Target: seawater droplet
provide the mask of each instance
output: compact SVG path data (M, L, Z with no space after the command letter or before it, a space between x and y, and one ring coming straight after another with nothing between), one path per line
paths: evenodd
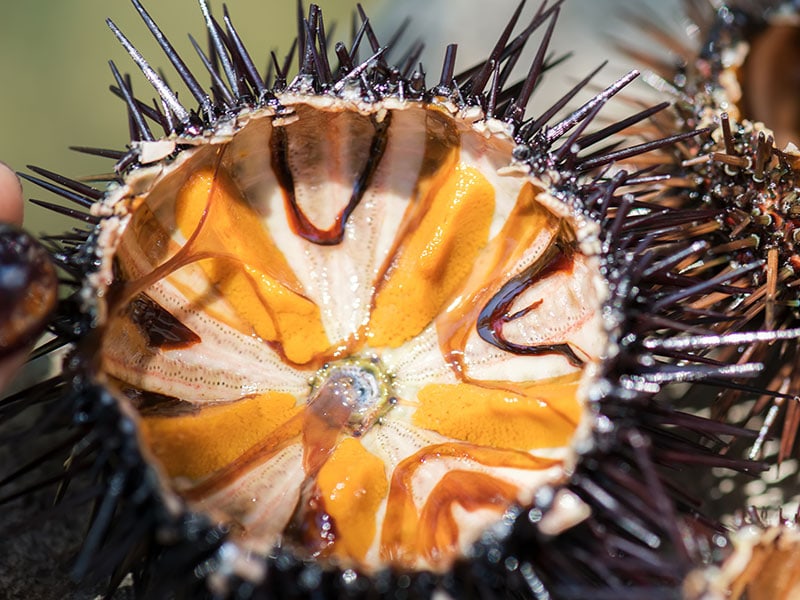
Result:
M351 585L355 583L358 577L355 571L351 569L346 569L342 574L342 578L343 582L347 585Z

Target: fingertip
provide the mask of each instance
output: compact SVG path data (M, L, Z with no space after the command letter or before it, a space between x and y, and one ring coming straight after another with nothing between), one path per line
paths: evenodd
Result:
M21 183L15 172L4 163L0 162L0 222L9 222L21 227L23 220L23 196Z

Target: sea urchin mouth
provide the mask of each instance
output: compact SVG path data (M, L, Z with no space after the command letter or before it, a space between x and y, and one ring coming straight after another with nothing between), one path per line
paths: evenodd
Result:
M508 168L515 143L505 124L438 105L394 100L368 104L285 93L274 106L243 112L170 162L135 171L95 209L107 214L101 226L103 266L88 282L85 297L101 315L101 361L95 377L113 391L138 424L140 438L170 495L177 494L188 508L227 526L239 547L265 556L277 542L299 553L370 572L386 567L444 571L511 507L530 503L539 486L563 482L574 455L571 449L585 411L585 394L607 343L601 316L604 286L592 248L597 230L522 169Z
M384 369L378 356L373 355L369 357L350 357L323 365L312 380L311 387L307 403L309 408L326 427L347 432L354 437L359 437L368 431L375 423L397 400L391 394L391 377Z

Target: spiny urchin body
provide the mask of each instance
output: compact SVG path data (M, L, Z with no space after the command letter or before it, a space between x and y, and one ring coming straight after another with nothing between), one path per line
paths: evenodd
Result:
M733 299L710 296L698 303L698 308L711 309L729 316L713 328L719 332L750 328L793 330L798 324L798 251L800 207L798 203L798 133L793 118L797 95L786 60L794 55L799 18L794 3L731 2L714 8L702 2L687 2L688 12L694 16L699 32L699 48L693 48L673 39L670 47L678 49L680 64L676 66L654 58L649 60L655 85L674 94L676 102L671 118L663 119L654 135L664 127L676 130L710 127L711 135L694 139L673 150L672 183L660 192L661 203L698 209L698 216L686 234L707 244L703 251L685 259L682 272L724 273L739 265L752 265L748 273L731 282L749 290L748 295ZM763 397L753 406L752 414L767 414L756 454L780 417L783 423L778 458L781 462L791 454L796 438L800 414L796 398L800 388L797 372L797 343L790 334L786 342L759 341L736 353L770 365L763 378L774 393ZM739 392L729 391L717 398L715 414L725 416L742 401ZM666 35L649 26L651 33L663 40Z
M134 98L129 80L111 63L117 93L127 106L133 140L127 152L83 149L116 159L116 180L104 191L39 168L28 179L81 206L63 210L88 225L54 242L54 258L75 281L51 327L71 349L60 377L2 401L0 415L7 419L18 406L45 404L51 416L41 428L62 437L56 447L10 474L16 480L35 465L68 455L58 494L89 473L92 483L67 492L69 507L93 503L92 522L74 565L74 577L109 577L112 591L130 571L142 597L215 595L237 597L511 596L530 597L675 597L687 572L725 552L719 526L699 513L697 498L678 489L668 470L723 467L758 473L765 465L722 454L726 439L750 436L747 430L674 411L661 390L670 384L700 381L723 388L762 370L755 361L710 359L709 349L775 339L783 334L708 327L725 316L695 305L698 298L741 299L750 291L736 284L754 268L748 264L725 272L684 271L683 262L706 247L683 230L699 216L696 207L670 209L642 200L662 177L616 169L614 163L696 138L694 129L620 149L608 140L665 108L658 106L589 133L601 108L637 75L625 76L561 119L558 113L590 84L593 73L541 114L526 119L525 108L548 65L546 56L559 8L542 4L516 35L521 5L485 62L458 75L455 46L449 46L436 85L427 84L413 46L405 56L392 59L397 40L382 47L364 14L351 44L330 45L318 6L298 20L298 74L275 58L264 78L225 12L221 25L201 1L210 46L199 51L213 83L203 87L137 0L132 1L198 105L189 109L111 21L109 26L159 95L153 104ZM543 35L525 80L509 84L512 68L533 32Z

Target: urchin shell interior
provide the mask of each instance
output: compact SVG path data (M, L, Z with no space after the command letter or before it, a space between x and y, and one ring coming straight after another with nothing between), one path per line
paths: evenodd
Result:
M174 162L133 172L101 207L107 214L103 264L90 291L104 316L99 381L115 390L120 402L135 413L141 439L171 492L226 526L243 549L265 555L279 541L306 556L320 556L368 571L386 568L445 570L512 506L530 504L538 487L562 483L573 459L572 447L607 339L600 310L606 294L596 255L596 226L551 196L545 185L522 169L508 169L515 144L505 124L414 101L360 104L288 94L276 97L280 105L241 114Z

